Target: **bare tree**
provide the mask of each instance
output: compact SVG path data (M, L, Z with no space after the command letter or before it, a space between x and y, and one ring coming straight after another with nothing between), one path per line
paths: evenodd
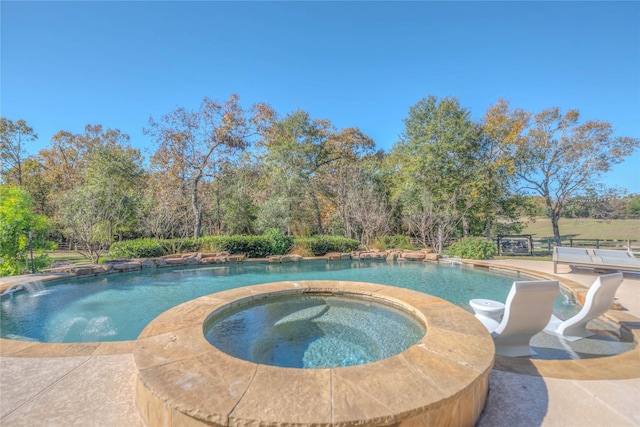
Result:
M191 208L194 220L193 237L200 237L202 222L202 209L200 197L200 188L203 181L214 177L213 169L216 162L233 155L239 150L245 149L251 143L251 138L259 134L263 127L273 114L271 109L263 104L255 104L250 111L251 117L247 119L245 111L240 105L239 97L234 94L224 104L205 97L197 111L189 111L183 108L179 108L162 117L158 122L150 118L148 127L143 131L153 137L159 145L151 160L154 167L171 178L179 180L185 183L189 193Z

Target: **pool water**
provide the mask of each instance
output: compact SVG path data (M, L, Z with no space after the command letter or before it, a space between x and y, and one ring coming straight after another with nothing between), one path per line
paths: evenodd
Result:
M204 329L207 340L219 349L232 356L255 363L294 368L321 368L354 366L381 360L398 354L417 342L424 336L426 329L416 318L398 309L369 299L329 295L317 296L290 295L266 298L256 302L252 302L218 313L208 321Z
M0 302L0 329L2 338L64 343L81 342L134 340L148 323L163 312L177 305L201 296L238 287L278 281L319 280L337 280L369 282L402 287L441 297L471 312L468 301L474 298L485 298L504 301L514 280L519 280L514 274L498 273L458 265L453 266L424 263L393 263L370 261L353 261L327 262L318 261L287 264L248 263L176 269L157 269L72 280L32 291L19 291L10 296L3 296ZM577 312L577 307L563 294L558 295L554 312L570 315Z

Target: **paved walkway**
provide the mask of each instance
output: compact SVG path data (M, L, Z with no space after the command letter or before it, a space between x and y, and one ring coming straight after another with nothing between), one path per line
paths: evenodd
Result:
M23 357L0 357L0 426L143 426L135 406L135 369L132 354L100 355L98 350L88 356L27 358ZM490 392L485 410L477 425L478 427L525 426L640 426L640 359L634 368L639 374L630 379L616 380L568 380L516 374L493 369L490 378ZM618 300L626 310L640 319L640 275L628 275L617 293ZM492 261L496 264L511 265L551 274L554 266L549 261ZM591 284L596 276L591 273L578 274L568 273L569 267L561 266L559 275L587 285Z

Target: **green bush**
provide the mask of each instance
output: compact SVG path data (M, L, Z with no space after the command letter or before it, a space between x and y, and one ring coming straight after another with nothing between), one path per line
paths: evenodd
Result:
M270 242L265 236L231 236L225 238L223 241L222 250L234 254L244 254L251 258L262 258L268 256L270 253Z
M467 237L469 238L464 238L454 243L445 250L445 254L452 256L460 256L461 258L472 259L477 259L479 260L492 258L497 252L496 244L492 241L477 237Z
M398 235L391 236L384 236L377 239L372 247L383 250L394 249L401 249L412 250L416 248L412 245L410 236Z
M270 244L270 255L284 255L288 253L291 249L295 239L291 236L286 236L281 230L276 228L272 228L267 231L264 236L269 240Z
M163 247L164 255L169 255L179 253L184 253L195 252L200 250L200 239L190 238L178 238L174 239L168 239L160 241Z
M223 249L226 236L204 236L199 239L199 251L207 253L216 253L224 251L226 249Z
M111 245L109 249L110 255L115 258L144 258L157 257L165 255L165 249L159 240L148 238L116 242Z
M319 256L324 255L330 252L340 252L344 253L353 251L359 249L360 245L358 241L353 239L349 239L339 236L313 236L315 237L301 238L295 238L295 244L304 254L308 254L314 256Z
M144 258L164 256L178 253L199 252L219 252L226 251L232 254L244 254L251 258L262 258L272 254L280 255L288 253L293 244L293 238L273 232L263 236L207 236L197 239L192 238L159 240L155 239L138 239L113 243L110 248L110 256L117 258Z

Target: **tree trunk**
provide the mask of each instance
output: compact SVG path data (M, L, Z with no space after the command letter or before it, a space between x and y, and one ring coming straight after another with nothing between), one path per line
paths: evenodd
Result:
M558 221L559 223L559 215L556 211L551 211L550 213L550 217L552 225L556 246L562 246L561 237L560 237Z
M487 239L487 240L491 240L491 234L492 222L492 218L488 218L486 222L485 235Z
M315 213L316 219L317 234L323 234L323 230L321 214L319 206L318 200L314 192L311 192L310 195Z
M469 237L470 233L469 228L469 224L466 216L465 214L462 218L463 232L463 237Z
M199 205L198 192L198 188L199 178L196 178L194 181L191 191L192 191L191 197L192 205L192 209L194 216L195 221L194 226L194 238L200 237L201 229L201 224L202 220L201 215L201 210Z
M558 204L554 205L550 197L546 195L545 200L549 212L549 216L551 220L554 236L556 246L562 246L561 237L560 237L558 221L559 221L561 209L560 209Z
M442 224L438 224L438 234L437 251L438 255L443 253L444 241L444 227Z
M21 161L20 160L18 155L18 159L16 163L17 164L18 178L18 182L19 186L21 186L23 185Z
M220 190L218 186L217 185L215 190L216 200L216 229L217 227L216 233L217 235L221 235L222 225L221 204L220 206Z

